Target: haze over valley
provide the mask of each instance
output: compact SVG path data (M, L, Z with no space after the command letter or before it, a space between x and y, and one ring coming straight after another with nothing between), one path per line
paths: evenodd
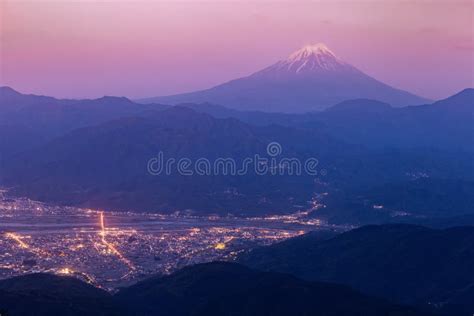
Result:
M0 278L0 316L60 315L287 316L474 316L474 82L473 3L460 1L408 2L345 1L237 2L109 1L46 2L6 1L0 3Z

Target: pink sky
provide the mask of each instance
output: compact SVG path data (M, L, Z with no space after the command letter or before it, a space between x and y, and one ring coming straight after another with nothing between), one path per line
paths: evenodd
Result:
M308 1L241 1L237 0L191 1L114 1L70 0L42 1L1 0L0 5L0 85L8 85L22 92L75 98L114 95L136 98L172 94L206 88L256 71L283 58L305 44L324 42L341 58L385 83L434 99L442 98L474 85L474 2L436 1Z

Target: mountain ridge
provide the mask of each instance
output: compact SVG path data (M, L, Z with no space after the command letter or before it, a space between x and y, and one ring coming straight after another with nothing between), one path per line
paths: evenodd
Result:
M387 298L401 303L419 305L439 305L448 304L453 300L462 300L456 293L465 289L474 282L474 275L470 272L474 263L474 227L470 226L441 229L434 229L416 225L398 224L385 224L383 225L368 225L328 238L323 239L311 236L292 239L271 246L258 248L240 256L238 262L256 269L293 274L303 279L331 282L348 285L365 293ZM465 315L471 315L474 308L472 301L466 300L462 304L469 306L470 312ZM306 249L296 253L291 249Z
M213 262L189 266L165 276L152 276L131 286L121 289L113 295L74 278L47 274L35 274L15 277L0 281L0 311L12 315L68 315L72 316L87 315L116 315L207 316L238 316L285 315L306 316L318 311L321 315L332 316L344 315L349 316L385 316L408 315L413 316L430 315L410 306L401 305L360 293L346 286L320 282L308 282L287 274L263 272L234 263L224 262Z

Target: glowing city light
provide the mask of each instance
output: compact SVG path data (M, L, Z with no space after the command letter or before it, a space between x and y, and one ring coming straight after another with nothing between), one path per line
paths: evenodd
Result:
M226 248L226 244L224 243L217 243L214 248L217 250L224 250Z
M69 275L73 273L74 271L69 268L65 267L66 268L62 268L57 271L58 274L67 275Z
M24 198L6 203L0 202L0 219L22 224L18 231L12 230L0 232L0 277L36 272L53 272L59 275L73 276L107 290L138 280L151 273L167 274L184 264L204 262L211 260L226 260L235 256L250 245L266 245L301 234L301 226L317 220L300 215L303 213L234 219L230 226L229 219L214 216L212 222L206 217L178 217L174 215L159 215L144 213L121 213L40 204ZM24 225L24 218L35 216L36 221L29 227ZM295 222L295 227L291 226L286 221Z
M132 262L125 257L114 245L106 240L106 232L104 212L103 214L102 210L99 214L99 218L100 228L99 234L101 238L102 243L104 244L110 253L116 255L130 270L134 270L136 269Z
M5 233L5 237L9 238L17 242L20 248L27 249L29 249L30 248L28 244L25 243L22 239L20 235L13 233L8 232L10 233Z

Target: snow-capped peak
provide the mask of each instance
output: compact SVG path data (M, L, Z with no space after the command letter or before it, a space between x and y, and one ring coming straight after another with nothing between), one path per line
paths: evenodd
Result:
M307 45L289 55L287 59L278 63L278 67L281 71L285 67L287 71L298 74L301 73L306 73L322 71L335 71L343 69L347 69L348 65L340 59L323 43L316 43L318 44Z
M289 76L302 75L307 76L320 75L330 73L352 72L357 72L358 70L349 64L340 59L323 43L319 43L315 44L307 45L292 53L285 59L280 61L275 64L268 67L261 71L254 74L254 76L269 76L275 78L284 78Z
M337 59L336 55L324 44L322 43L316 43L318 44L307 45L296 51L291 54L290 55L287 60L293 61L300 60L308 58L312 56L330 56Z

